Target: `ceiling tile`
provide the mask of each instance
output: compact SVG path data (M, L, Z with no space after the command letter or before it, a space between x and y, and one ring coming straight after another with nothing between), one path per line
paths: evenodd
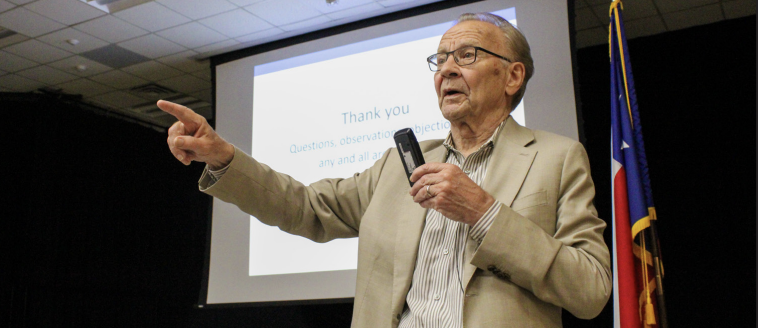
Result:
M70 74L45 65L40 66L17 72L18 75L35 80L48 84L56 84L74 80L78 78L76 75Z
M230 2L236 5L241 7L257 3L265 0L227 0Z
M0 58L3 60L0 60L0 69L9 72L14 72L33 67L38 65L38 64L21 56L19 56L6 52L0 51Z
M756 14L756 0L738 0L736 1L722 2L722 6L726 17L726 19L731 19L754 15Z
M9 2L4 0L0 0L0 12L3 12L11 9L15 7L15 5Z
M319 11L320 12L325 14L340 11L369 4L373 4L379 7L381 7L376 3L372 0L362 0L340 1L333 5L329 5L326 1L322 0L299 0L308 6Z
M115 89L93 81L84 78L80 78L80 79L67 82L56 85L57 88L61 88L64 93L69 94L77 94L81 95L85 97L90 97L108 92L114 91Z
M652 35L661 33L666 32L666 27L663 22L662 18L659 16L653 16L634 20L625 20L624 25L627 39Z
M26 41L6 47L3 50L23 57L39 63L47 63L59 60L72 55L71 53L54 47L34 39L31 39Z
M417 0L378 0L377 2L381 5L385 7L390 7L400 5L408 4L413 2ZM426 3L430 1L425 2Z
M335 20L340 19L358 16L359 15L384 9L381 5L372 2L368 4L347 9L339 11L337 11L327 14L327 16Z
M71 52L74 53L80 53L106 46L108 43L80 31L70 28L61 30L36 38L39 40L46 43ZM67 41L70 40L77 40L78 42L75 46Z
M114 70L101 74L95 75L88 78L94 81L101 83L117 89L129 89L136 86L148 83L148 81L124 72L119 70Z
M108 14L81 1L71 0L66 1L56 0L40 0L25 6L28 9L67 25L72 25L101 16Z
M206 53L211 52L218 50L229 48L239 44L239 42L235 40L227 40L225 41L224 41L213 44L198 48L192 49L194 50L201 54L201 55Z
M582 48L603 44L607 45L608 41L608 33L605 29L601 27L589 29L576 32L576 48Z
M157 0L158 2L175 11L194 20L196 20L224 12L238 8L235 5L225 0Z
M191 49L196 48L215 43L225 40L227 37L203 25L196 22L190 22L192 23L185 24L158 32L156 34L166 39Z
M149 32L111 15L108 15L74 26L75 29L79 30L111 43L115 43L130 39L147 34Z
M298 30L311 28L313 30L312 28L317 26L331 21L330 17L323 15L314 18L287 25L280 26L280 28L286 31L294 31Z
M190 19L155 2L149 2L129 8L113 14L114 15L134 25L152 32L161 30L189 22Z
M657 7L661 13L667 13L677 11L690 9L713 3L716 3L720 0L688 0L684 1L680 0L654 0Z
M659 14L652 0L636 0L635 2L624 5L622 15L625 21L654 16L659 15ZM608 14L610 5L604 4L592 7L596 15L602 19L604 24L608 24L610 18Z
M198 22L213 29L229 37L233 38L272 28L272 25L261 19L242 9L235 10L203 19Z
M31 37L35 37L61 29L67 26L22 7L18 7L0 14L0 26L5 28Z
M126 72L151 81L156 81L186 74L181 71L156 61L150 61L148 62L142 63L123 68L121 69Z
M166 56L186 50L184 47L153 34L149 34L144 36L129 40L118 44L119 46L152 59Z
M236 38L237 41L244 43L246 43L262 39L279 34L284 33L284 31L278 28L270 29L246 35Z
M584 8L575 10L575 29L578 31L602 26L601 22L592 10L591 8L588 7Z
M37 0L6 0L17 5L21 5L35 1Z
M89 100L107 105L108 106L121 109L125 109L145 102L145 100L139 97L133 95L126 92L120 91L115 91L113 92L107 93L99 95L89 98Z
M48 64L50 66L75 75L83 77L99 74L112 70L112 68L97 62L81 56L72 56L65 59ZM78 68L81 64L84 69L82 71Z
M206 70L203 70L195 72L190 75L193 75L194 76L210 82L212 78L210 69Z
M699 25L709 24L720 21L724 19L720 6L717 4L704 6L687 10L669 13L663 15L663 18L669 31L677 30Z
M197 71L204 69L208 69L210 66L210 61L207 59L200 61L191 58L199 54L197 52L190 50L187 51L157 59L160 62L183 71L189 73Z
M182 76L176 77L160 81L159 83L167 87L183 93L187 94L207 89L211 87L211 83L207 81L201 79L190 75L184 75Z
M7 74L0 77L0 87L12 90L18 92L26 92L33 91L39 88L47 86L43 83L14 74Z
M279 26L302 21L312 18L320 16L320 12L296 0L279 0L275 1L268 1L260 2L244 8L246 10L274 25ZM281 14L286 12L286 15Z
M199 99L209 103L212 103L212 89L205 89L207 90L202 90L191 94L189 95Z
M0 39L0 48L13 44L25 41L29 39L30 38L18 33L17 33L10 36Z

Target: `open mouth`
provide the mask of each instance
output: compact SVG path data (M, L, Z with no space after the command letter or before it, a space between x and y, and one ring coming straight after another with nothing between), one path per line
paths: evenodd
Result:
M462 92L455 90L448 90L447 92L446 90L445 96L452 96L460 94L462 94Z

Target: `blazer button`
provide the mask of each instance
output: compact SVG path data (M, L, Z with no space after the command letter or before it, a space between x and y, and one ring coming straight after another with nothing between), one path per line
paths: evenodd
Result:
M396 320L400 320L401 318L401 314L397 314L396 318L398 319Z

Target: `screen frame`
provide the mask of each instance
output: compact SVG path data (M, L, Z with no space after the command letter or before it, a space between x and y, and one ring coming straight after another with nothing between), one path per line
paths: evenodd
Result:
M214 128L229 129L234 129L233 126L217 126L216 112L218 103L217 94L218 89L229 87L218 85L216 74L218 66L241 59L256 55L265 54L279 49L305 47L304 44L330 37L422 15L441 12L448 10L462 12L466 5L487 1L482 0L468 1L442 1L334 27L244 49L211 57L213 109L213 118L209 121ZM227 211L240 211L233 205L221 202L214 199L209 211L205 259L198 308L253 306L268 306L306 304L323 304L346 303L352 302L353 297L341 298L254 302L212 303L207 303L211 260L211 243L213 228L213 213L218 210ZM575 34L572 1L568 0L566 4L567 17L561 17L567 21L567 30L569 42L570 62L560 65L571 65L568 71L573 85L573 90L571 102L575 109L575 130L562 133L550 127L534 126L529 127L553 131L583 141L582 123L580 119L580 104L578 100L579 87L577 81L575 55ZM536 28L537 23L524 20L518 24L529 39L529 30ZM533 104L529 91L525 95L525 102L529 103L529 111L532 111L531 115L544 115ZM517 17L524 17L523 10L517 5L528 0L513 0L509 2L517 7ZM551 71L551 67L541 67L537 64L537 71ZM246 96L247 90L232 90L242 96ZM540 55L533 53L538 64ZM249 72L239 72L239 74L252 74L252 67ZM252 111L249 111L250 122L252 121ZM552 108L549 104L546 108Z

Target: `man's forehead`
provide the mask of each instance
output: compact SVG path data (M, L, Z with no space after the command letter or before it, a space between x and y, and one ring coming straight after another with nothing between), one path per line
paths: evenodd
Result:
M499 29L498 27L490 23L478 21L464 21L455 25L445 32L440 41L439 48L441 50L446 50L452 47L458 48L462 46L484 46L488 43L498 43L497 33Z

